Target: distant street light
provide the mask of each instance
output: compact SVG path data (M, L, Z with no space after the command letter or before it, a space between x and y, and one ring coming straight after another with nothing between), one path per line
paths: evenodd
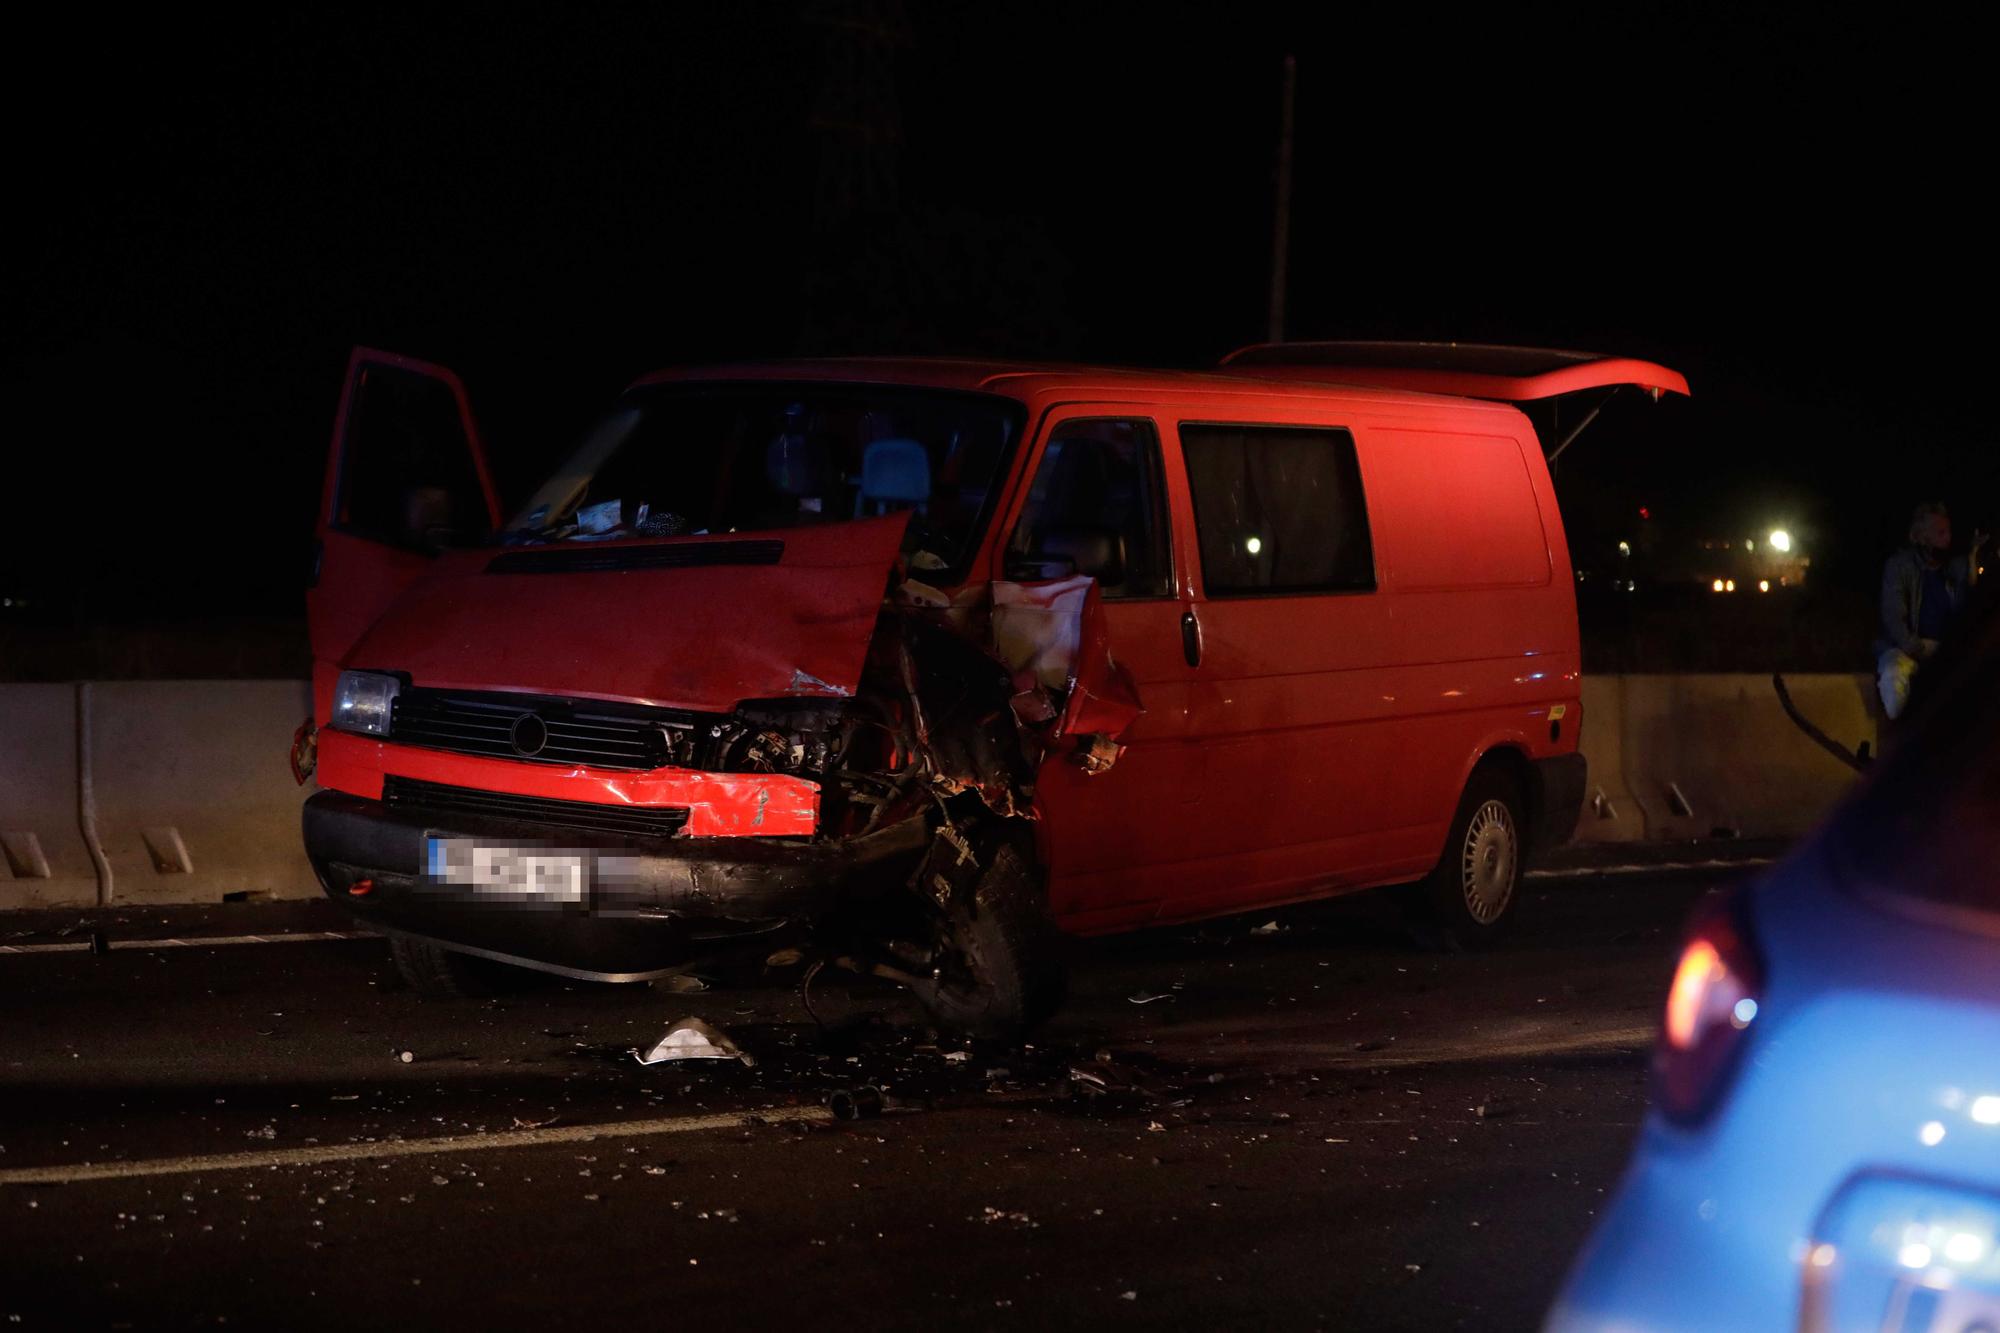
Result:
M1760 592L1765 593L1769 592L1771 586L1769 580L1760 580L1758 587Z
M1768 541L1773 549L1781 553L1789 552L1792 544L1790 534L1781 528L1773 531L1769 534Z

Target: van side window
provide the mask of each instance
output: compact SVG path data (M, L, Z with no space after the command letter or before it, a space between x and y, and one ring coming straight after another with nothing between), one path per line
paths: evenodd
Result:
M1334 429L1182 423L1180 429L1196 523L1205 592L1210 597L1293 591L1373 591L1375 579L1369 527L1353 439L1346 430Z
M422 550L448 544L474 544L488 537L489 519L456 397L444 381L397 367L372 363L361 365L346 424L334 519L337 528L393 545Z
M1149 420L1110 419L1061 422L1043 452L1020 520L1009 543L1006 562L1007 577L1021 579L1058 578L1081 573L1097 578L1104 598L1165 597L1172 591L1163 473L1156 428Z

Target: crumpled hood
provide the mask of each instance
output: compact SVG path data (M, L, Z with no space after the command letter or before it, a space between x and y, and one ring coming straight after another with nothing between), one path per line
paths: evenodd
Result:
M570 543L449 553L361 636L343 666L407 673L415 685L611 699L721 713L745 699L848 696L855 692L908 516L899 515L792 529L653 541Z

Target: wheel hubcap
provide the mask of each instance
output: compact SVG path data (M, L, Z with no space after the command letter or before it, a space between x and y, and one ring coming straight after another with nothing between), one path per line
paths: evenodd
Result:
M1462 888L1467 911L1479 924L1490 925L1502 915L1511 900L1516 881L1517 839L1512 814L1503 802L1491 799L1479 807L1469 822L1462 852Z

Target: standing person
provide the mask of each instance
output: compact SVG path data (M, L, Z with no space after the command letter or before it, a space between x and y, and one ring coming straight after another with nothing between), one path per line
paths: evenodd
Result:
M1978 557L1986 535L1976 531L1969 554L1951 559L1952 532L1948 512L1942 503L1928 502L1916 506L1908 532L1909 544L1890 556L1884 567L1880 600L1880 632L1876 645L1878 656L1878 688L1887 718L1897 719L1908 702L1911 683L1918 666L1935 653L1949 620L1963 605L1978 577Z

